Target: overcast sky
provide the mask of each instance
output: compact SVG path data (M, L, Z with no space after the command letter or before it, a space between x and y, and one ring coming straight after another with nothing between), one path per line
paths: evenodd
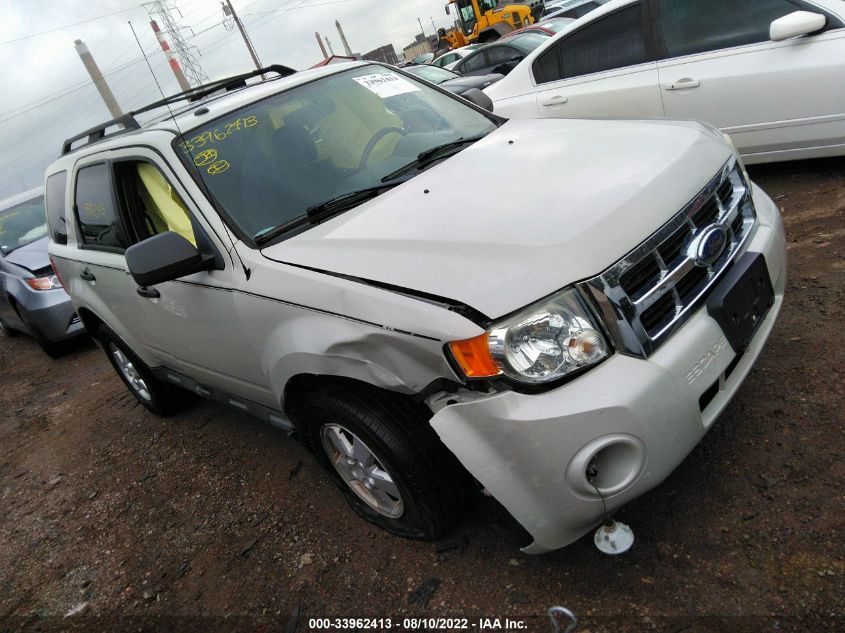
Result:
M166 95L180 91L149 24L150 16L138 0L0 0L0 67L4 84L0 101L0 199L42 184L44 169L58 154L64 139L111 118L74 48L74 39L83 39L107 80L124 112L162 98L129 27L130 20ZM323 59L313 33L317 30L329 38L336 54L344 54L333 20L340 19L352 51L362 53L391 42L399 55L419 30L418 17L427 33L432 33L432 17L439 28L450 21L444 10L445 0L232 0L264 65L278 63L302 70ZM212 79L252 70L252 62L236 29L226 30L219 0L172 0L170 6L195 54L204 72Z

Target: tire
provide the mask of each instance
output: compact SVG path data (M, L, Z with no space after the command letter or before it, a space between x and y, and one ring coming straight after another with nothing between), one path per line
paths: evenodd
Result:
M351 506L362 518L395 535L422 540L440 539L459 517L472 495L472 479L441 442L429 424L429 411L408 398L349 381L325 383L303 395L296 414L306 443L328 470ZM368 465L365 450L373 458ZM345 443L346 453L337 448Z
M146 365L112 330L105 325L101 325L98 333L100 342L107 357L118 375L140 404L156 415L167 416L179 410L188 394L182 393L177 393L178 389L158 379Z

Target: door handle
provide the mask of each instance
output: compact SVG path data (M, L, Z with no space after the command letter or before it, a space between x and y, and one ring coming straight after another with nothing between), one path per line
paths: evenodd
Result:
M87 267L80 273L80 278L86 281L93 282L96 280L95 274L94 276Z
M683 78L677 82L664 85L666 90L680 90L696 88L700 86L700 81L687 78Z
M137 288L137 293L142 297L153 299L160 297L160 293L157 289L145 287L142 286Z
M564 104L568 102L568 98L560 95L555 95L548 100L541 103L542 107L549 107Z

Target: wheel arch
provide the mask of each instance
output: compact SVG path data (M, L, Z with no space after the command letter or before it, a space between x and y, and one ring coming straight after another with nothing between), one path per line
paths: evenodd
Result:
M412 400L413 393L405 390L393 389L371 383L356 377L337 374L300 373L290 377L284 386L283 393L283 412L296 424L296 415L303 398L308 392L319 388L325 385L342 385L356 389L377 390L394 397L405 398ZM426 417L431 417L432 411L424 404L415 402L414 406L425 412Z
M93 312L87 308L83 307L77 308L77 313L85 328L92 338L97 340L97 336L100 326L104 324L104 321Z

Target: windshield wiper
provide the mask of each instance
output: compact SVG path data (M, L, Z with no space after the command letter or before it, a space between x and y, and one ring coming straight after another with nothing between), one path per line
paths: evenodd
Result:
M337 214L355 207L368 200L410 179L410 176L385 180L378 184L343 194L318 204L308 207L305 213L281 225L264 230L256 234L253 238L257 246L262 246L283 234L296 229L306 224L317 224Z
M408 164L385 176L381 182L386 182L407 174L412 171L420 169L435 161L448 156L453 153L457 153L463 146L476 142L487 135L486 133L475 136L466 138L462 137L454 141L442 144L420 152L415 160Z

